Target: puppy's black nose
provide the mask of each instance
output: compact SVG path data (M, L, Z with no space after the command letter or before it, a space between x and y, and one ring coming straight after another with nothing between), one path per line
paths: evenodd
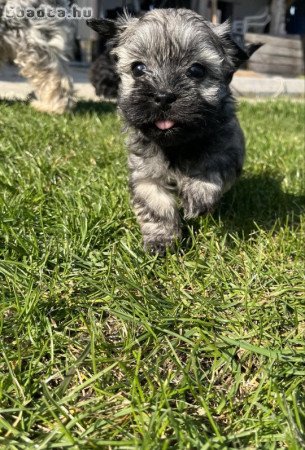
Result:
M165 106L170 104L174 102L177 98L177 97L174 93L170 92L163 91L156 93L156 94L154 98L155 102L161 106Z

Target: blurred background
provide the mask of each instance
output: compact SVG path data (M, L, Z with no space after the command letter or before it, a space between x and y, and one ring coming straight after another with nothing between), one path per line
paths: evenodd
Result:
M233 39L242 46L244 43L259 42L264 44L235 74L231 85L234 95L238 96L260 98L260 97L285 95L304 98L305 82L305 0L112 0L70 0L71 4L83 8L91 8L93 17L102 17L114 20L126 8L131 15L140 16L146 12L155 8L181 7L190 8L216 24L220 24L229 19L232 24ZM117 97L118 79L105 50L105 45L100 36L86 25L86 20L75 20L74 32L69 36L73 50L69 64L69 70L74 82L77 97L87 99L107 98L105 88L113 90L110 97ZM11 58L8 64L2 64L0 71L0 87L1 97L25 100L32 94L32 88L28 80L24 79Z
M245 42L261 42L265 44L251 59L245 69L261 73L276 74L292 77L296 77L304 74L305 34L305 0L179 0L77 0L77 4L82 7L92 7L95 17L114 18L123 11L124 6L131 14L140 15L146 11L154 8L181 7L191 8L215 23L221 23L228 19L231 19L234 38L241 44ZM83 21L77 21L76 44L75 60L88 64L94 60L102 50L103 44L96 33L90 30Z

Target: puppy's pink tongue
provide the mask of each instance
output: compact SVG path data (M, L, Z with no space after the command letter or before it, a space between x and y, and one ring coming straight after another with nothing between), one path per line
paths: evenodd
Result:
M160 129L161 130L167 130L173 127L176 124L172 121L170 120L165 120L163 121L158 121L155 123L156 127Z

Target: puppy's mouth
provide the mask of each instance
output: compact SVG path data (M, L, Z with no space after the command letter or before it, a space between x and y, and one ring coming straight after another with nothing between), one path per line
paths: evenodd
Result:
M160 130L164 131L172 129L175 125L176 125L174 121L170 120L160 120L156 122L155 121L155 126Z

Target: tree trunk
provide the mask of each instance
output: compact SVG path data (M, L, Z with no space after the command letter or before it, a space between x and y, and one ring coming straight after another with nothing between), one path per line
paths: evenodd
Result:
M285 19L286 1L284 0L272 0L271 3L271 15L270 34L273 35L281 35L285 34Z
M304 72L304 77L305 75L305 34L304 34L302 35L301 36L302 47L303 53L303 64L304 64L303 68Z

